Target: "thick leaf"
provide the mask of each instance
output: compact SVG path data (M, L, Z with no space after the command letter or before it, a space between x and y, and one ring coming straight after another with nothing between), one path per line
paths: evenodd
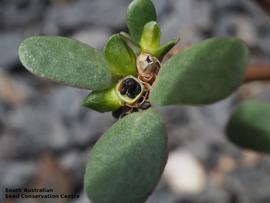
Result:
M168 60L161 69L154 87L150 96L151 101L156 104L162 105L185 104L190 104L194 105L201 104L209 104L224 99L237 89L243 79L245 71L245 67L248 60L248 49L242 41L234 38L213 38L196 45L191 48L187 49Z
M157 183L164 168L165 163L167 159L166 134L164 126L161 122L159 114L150 109L146 111L138 113L133 113L121 119L117 122L101 137L92 150L89 157L86 170L84 183L85 189L90 199L96 203L143 203L149 194L150 194Z
M151 21L156 21L156 12L155 7L151 0L133 0L131 4L129 6L127 12L127 22L128 28L132 37L138 42L140 41L143 30L145 24Z
M140 42L141 48L143 53L148 53L160 59L161 60L166 53L174 46L176 45L179 40L180 39L174 40L172 40L163 45L160 45L160 40L161 34L159 25L154 21L152 21L145 24L141 38Z
M114 78L120 78L129 75L136 75L136 57L132 50L133 49L130 49L126 43L119 34L114 34L108 41L105 47L105 56L107 61L110 65L112 74Z
M152 21L145 24L140 41L140 44L143 52L152 53L154 53L152 52L160 47L160 39L161 35L160 28L157 22L153 21Z
M41 77L57 81L69 85L87 89L98 90L102 90L108 88L111 83L111 74L108 65L105 61L104 57L93 48L79 41L62 37L53 37L37 36L28 38L22 42L19 48L19 56L22 63L29 71Z
M121 107L122 106L122 102L118 96L116 92L115 85L110 88L105 90L99 91L94 91L92 92L83 100L82 105L84 106L100 112L103 112L114 111Z
M175 40L171 40L160 47L153 52L152 54L158 58L161 59L177 44L179 40L180 39L173 39Z
M227 125L226 131L228 139L235 144L242 147L262 152L270 153L270 103L261 102L255 101L249 101L241 104L233 113Z

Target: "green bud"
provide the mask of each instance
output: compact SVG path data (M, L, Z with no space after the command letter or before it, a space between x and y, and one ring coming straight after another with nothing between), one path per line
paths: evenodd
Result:
M140 42L141 47L143 52L149 53L151 54L157 49L160 47L160 38L161 34L159 25L154 21L150 21L149 23L145 24Z
M82 106L90 108L99 112L105 112L114 111L121 107L122 106L122 102L118 95L117 96L115 85L114 86L108 89L101 91L95 91L91 92L84 100L83 99Z
M179 40L180 39L175 40L172 40L161 46L160 43L161 33L159 25L155 21L151 21L144 26L144 28L140 42L141 50L142 48L142 53L147 53L152 55L160 59L174 46L176 45Z

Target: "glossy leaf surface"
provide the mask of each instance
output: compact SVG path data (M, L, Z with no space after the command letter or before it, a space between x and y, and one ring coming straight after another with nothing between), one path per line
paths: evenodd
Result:
M127 12L127 23L129 31L134 40L138 42L140 41L143 30L145 24L151 21L156 21L156 12L155 7L152 1L150 0L133 0L129 6Z
M241 104L233 113L227 125L226 131L228 139L235 144L241 147L258 151L263 152L270 153L270 103L261 102L257 101L249 101Z
M111 84L111 75L109 67L102 54L98 53L95 49L79 41L72 39L62 37L42 36L26 38L21 44L19 48L19 56L22 63L29 71L43 78L49 79L69 85L87 89L98 90L102 90L108 88Z
M160 119L160 115L151 109L143 112L133 113L121 119L112 126L98 141L90 153L85 174L85 190L91 200L96 203L143 203L154 188L158 181L162 172L167 159L166 138L165 128Z
M242 82L244 75L246 66L248 59L248 48L242 41L234 38L212 38L185 50L177 54L167 61L166 61L159 73L150 97L152 102L159 105L164 105L185 104L189 105L208 104L224 99L237 89Z
M132 50L133 49L130 49L126 43L119 34L114 34L108 41L105 47L105 57L110 66L113 78L120 78L129 75L136 75L136 57Z

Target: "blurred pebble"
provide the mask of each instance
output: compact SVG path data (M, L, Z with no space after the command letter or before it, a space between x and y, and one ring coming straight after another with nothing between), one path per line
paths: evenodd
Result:
M75 33L72 37L85 43L93 47L101 50L104 46L106 41L107 41L110 36L110 34L109 30L103 28L99 28L95 27L94 28L86 29L81 30Z
M74 28L88 24L91 24L96 26L117 28L125 23L125 15L126 9L130 1L124 0L116 0L112 1L102 0L78 0L65 4L56 4L49 8L46 17L46 22L53 23L57 26L66 29L70 29Z
M171 153L169 156L168 162L165 168L164 175L164 176L168 183L171 189L176 195L191 194L197 194L203 191L203 190L205 186L205 182L206 178L204 170L201 164L190 154L184 151L176 151Z
M12 161L10 160L6 161L2 158L0 161L0 186L1 190L0 191L0 202L4 201L3 200L4 194L4 190L1 188L15 188L25 186L30 182L34 175L37 169L37 166L35 162L25 161L27 160L21 161Z
M26 97L26 93L25 93L23 88L17 83L14 80L11 76L1 71L0 72L0 102L2 102L2 101L8 104L13 106L17 106L25 102Z

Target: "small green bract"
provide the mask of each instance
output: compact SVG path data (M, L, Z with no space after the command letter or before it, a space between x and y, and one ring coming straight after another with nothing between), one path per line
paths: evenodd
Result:
M96 203L143 203L147 198L159 180L167 160L167 137L165 128L158 113L152 108L159 106L184 104L189 105L207 104L216 102L225 98L234 92L242 82L248 57L248 48L242 41L234 38L214 38L202 42L173 56L162 64L163 59L170 49L175 46L178 40L173 39L164 44L160 43L161 34L159 25L156 21L156 10L151 0L133 0L127 10L127 25L130 33L118 33L109 38L102 52L76 40L62 37L50 36L37 36L24 39L19 48L19 56L22 63L29 71L41 77L51 79L69 85L91 90L88 96L83 100L82 105L99 112L107 112L111 111L118 120L99 140L93 148L89 156L84 181L85 191L90 199Z

